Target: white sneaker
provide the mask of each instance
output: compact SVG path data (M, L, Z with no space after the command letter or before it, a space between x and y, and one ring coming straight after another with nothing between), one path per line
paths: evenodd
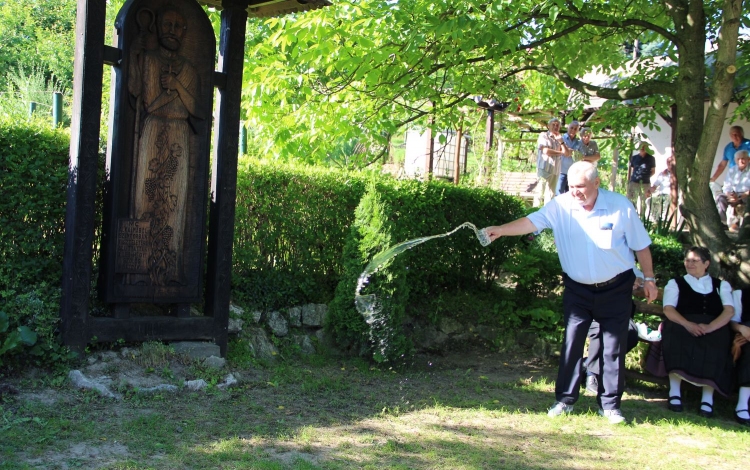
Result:
M624 417L619 409L608 410L604 410L600 408L598 412L603 417L607 418L610 424L620 424L625 422L626 418Z
M572 412L574 407L561 402L555 402L553 406L548 410L548 417L555 417L559 416L563 414L568 414Z

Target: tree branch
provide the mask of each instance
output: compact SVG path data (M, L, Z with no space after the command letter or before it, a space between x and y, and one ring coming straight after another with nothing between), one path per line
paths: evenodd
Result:
M651 95L658 94L674 97L674 91L675 87L674 83L660 80L654 80L648 81L630 88L610 88L593 85L572 77L564 71L551 67L535 67L538 72L557 78L568 86L587 95L608 99L617 100L621 101L640 98Z

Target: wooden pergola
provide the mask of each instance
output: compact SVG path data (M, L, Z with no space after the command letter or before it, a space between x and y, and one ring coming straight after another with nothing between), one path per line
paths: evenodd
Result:
M222 355L226 353L234 226L240 111L246 27L248 17L267 17L307 11L330 5L329 0L198 0L202 4L221 9L218 68L213 74L211 82L218 91L214 106L213 140L214 146L211 173L205 276L205 316L193 317L186 315L127 318L90 316L90 304L92 285L92 261L95 226L95 208L101 127L102 95L104 64L118 68L123 60L122 49L105 44L105 30L113 25L106 25L107 0L78 0L77 15L73 103L62 288L61 312L63 341L75 351L82 351L94 336L100 341L184 340L211 340L220 346ZM129 0L129 4L143 0Z

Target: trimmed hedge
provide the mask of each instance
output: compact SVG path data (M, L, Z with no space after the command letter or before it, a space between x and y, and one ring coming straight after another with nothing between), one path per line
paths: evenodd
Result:
M482 248L472 230L466 229L448 237L431 240L401 254L387 263L371 276L369 284L361 294L375 294L379 305L369 326L355 307L353 300L359 276L374 255L398 243L408 240L447 232L468 221L479 227L508 222L525 214L521 200L491 190L460 187L440 182L394 181L380 180L370 184L357 209L355 220L343 256L345 269L329 309L328 329L333 333L337 345L364 354L373 353L376 360L392 360L409 353L413 345L404 326L412 312L407 311L410 305L417 305L444 292L491 285L497 277L500 268L520 239L516 237L500 239L488 247Z
M69 136L66 131L53 129L48 124L35 121L22 123L0 120L0 190L4 196L0 200L0 256L4 260L0 267L0 291L12 286L35 284L45 281L52 285L59 285L62 273L61 269L64 238L64 227L68 160Z
M64 229L69 143L69 136L65 130L51 128L48 123L39 121L23 122L0 120L0 190L4 196L0 200L0 256L3 261L0 265L0 310L6 313L9 324L8 333L26 327L35 332L38 340L29 351L40 359L36 362L51 364L69 357L57 340L56 331L59 320L59 303L64 241ZM19 353L19 347L9 353Z
M331 300L342 271L341 254L358 203L364 191L366 176L362 175L307 167L281 166L244 161L238 172L233 263L233 295L248 307L264 310L276 309L309 302L326 303Z

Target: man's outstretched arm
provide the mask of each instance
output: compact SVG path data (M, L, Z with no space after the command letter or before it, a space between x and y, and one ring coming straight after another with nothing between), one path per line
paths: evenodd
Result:
M535 232L539 229L526 217L524 217L500 226L492 226L485 228L485 231L491 240L493 241L498 238L504 236L517 236Z

